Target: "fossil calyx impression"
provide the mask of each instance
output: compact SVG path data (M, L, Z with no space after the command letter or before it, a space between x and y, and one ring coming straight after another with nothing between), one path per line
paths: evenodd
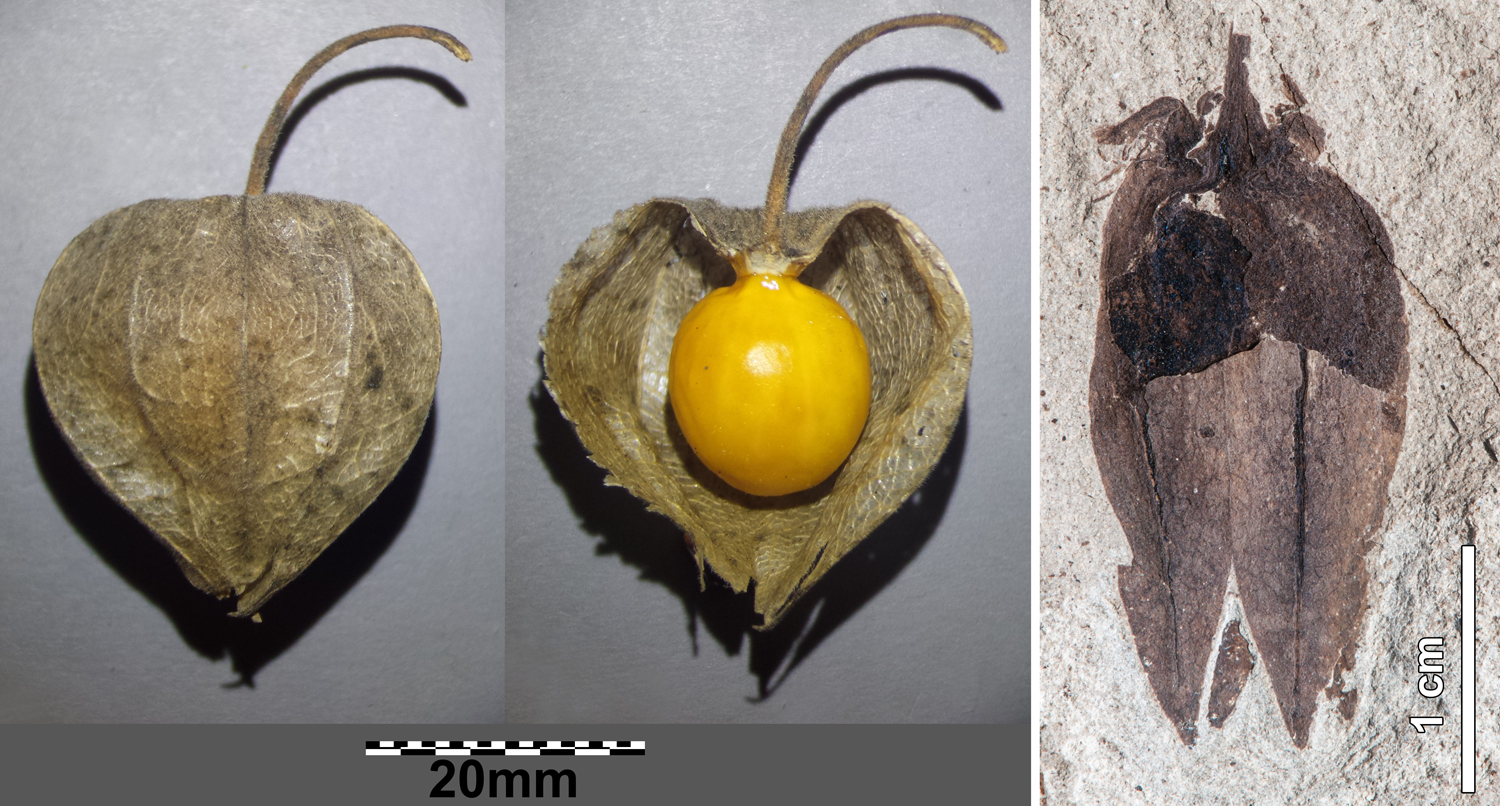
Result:
M322 51L304 66L278 100L257 143L245 195L188 200L150 200L111 212L80 233L61 254L42 288L32 327L35 361L45 399L64 437L89 473L166 545L193 586L221 598L237 597L236 616L255 616L269 598L303 571L384 489L410 454L423 429L434 395L440 352L439 316L427 282L409 252L385 224L358 205L293 194L264 194L271 156L292 101L315 71L350 47L395 36L434 40L467 62L470 52L448 33L415 26L390 26L345 37Z
M1100 272L1101 298L1089 395L1094 448L1106 491L1133 553L1132 565L1119 567L1119 588L1140 658L1160 704L1184 744L1194 743L1204 680L1232 570L1260 664L1255 664L1236 624L1226 628L1209 699L1211 725L1223 725L1253 665L1265 669L1293 743L1304 748L1323 694L1335 701L1346 720L1355 712L1358 691L1345 687L1344 673L1352 670L1366 597L1365 553L1379 528L1404 431L1407 325L1389 238L1376 211L1332 171L1316 163L1325 138L1292 78L1280 76L1287 99L1269 126L1247 84L1248 37L1231 33L1223 93L1200 98L1195 111L1176 98L1159 98L1122 122L1095 132L1100 143L1138 147L1106 218ZM1215 126L1204 119L1221 100Z
M834 564L916 491L945 450L964 400L971 359L971 322L967 300L941 254L913 222L880 202L786 213L792 157L807 114L828 76L854 50L884 33L913 27L944 26L972 32L999 53L1006 47L993 30L966 18L932 14L895 19L866 28L839 47L817 70L782 133L764 209L732 209L711 200L655 199L617 213L612 224L595 230L563 269L549 295L549 318L541 335L548 389L611 484L621 485L684 528L701 574L706 564L739 593L755 582L754 606L767 630ZM831 323L845 313L858 328L858 334L810 335L805 339L769 335L798 303L772 309L765 294L707 308L706 316L733 316L746 326L708 328L712 350L678 327L697 303L718 301L745 282L796 289L803 283L833 299L818 303ZM859 333L868 351L867 396L850 389L823 395L799 385L777 404L759 384L797 373L768 367L795 366L801 351L837 350L857 363ZM797 409L804 404L852 407L829 418L839 433L806 468L796 450L755 451L776 440L796 443ZM692 390L681 372L710 372L703 388ZM720 370L739 374L723 386L710 385Z

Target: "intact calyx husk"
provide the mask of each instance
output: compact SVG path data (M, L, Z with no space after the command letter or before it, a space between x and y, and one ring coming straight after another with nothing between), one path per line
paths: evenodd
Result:
M236 616L254 616L270 597L300 574L385 488L417 444L434 396L440 351L439 316L430 290L412 255L386 225L358 205L293 194L263 195L271 154L292 100L317 68L350 47L384 38L413 36L436 41L465 61L469 51L448 33L413 26L388 26L343 38L318 54L295 77L273 110L256 148L245 195L188 200L150 200L111 212L92 224L66 247L44 283L32 325L35 362L43 393L62 434L88 472L167 546L193 586L221 598L237 596Z
M250 615L322 552L393 478L420 436L435 389L440 345L437 311L426 282L407 250L384 224L359 206L290 194L147 201L107 214L74 239L52 269L38 303L32 336L43 391L62 433L89 472L168 546L193 585L218 597L239 596L237 615Z
M676 326L695 303L714 287L731 284L734 274L725 255L754 248L762 232L762 210L729 209L712 200L657 199L619 212L611 225L595 230L561 272L549 298L550 315L542 339L548 388L595 460L609 472L607 483L622 485L687 531L701 572L705 563L739 592L756 582L755 608L772 627L796 599L916 490L944 451L963 403L971 360L971 319L966 299L945 259L914 223L876 201L788 214L782 223L784 252L811 261L800 278L836 298L860 326L868 345L872 376L871 410L863 435L838 474L808 491L772 498L752 496L730 487L700 463L682 436L669 408L667 369Z

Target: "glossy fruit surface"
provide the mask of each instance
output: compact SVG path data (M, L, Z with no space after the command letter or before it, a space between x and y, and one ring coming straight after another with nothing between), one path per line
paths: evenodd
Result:
M684 317L675 336L669 369L669 396L677 421L697 457L713 472L738 489L759 496L783 495L816 486L840 467L858 441L870 409L871 381L868 348L857 324L834 298L791 277L751 273L740 268L735 284L709 293Z

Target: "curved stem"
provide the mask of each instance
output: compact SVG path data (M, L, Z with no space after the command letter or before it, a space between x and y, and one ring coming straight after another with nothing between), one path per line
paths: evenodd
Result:
M293 103L303 87L322 66L351 48L367 43L384 39L407 37L424 39L442 45L463 61L471 61L470 51L458 40L448 33L432 28L409 25L397 25L372 29L343 38L325 48L306 63L287 86L273 108L256 144L246 188L245 195L254 196L264 193L269 171L271 157Z
M1001 37L988 27L971 19L947 14L921 14L892 19L869 27L859 32L843 43L825 60L804 90L782 134L775 158L765 204L762 247L778 255L781 251L781 220L785 214L789 190L791 167L798 138L814 101L831 74L851 53L879 36L898 30L921 27L949 27L974 33L997 53L1006 52L1007 46Z

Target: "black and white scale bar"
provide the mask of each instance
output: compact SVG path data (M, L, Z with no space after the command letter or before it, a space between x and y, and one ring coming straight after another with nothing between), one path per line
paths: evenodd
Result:
M412 741L367 740L365 752L367 756L552 756L594 756L645 755L645 741L537 741L515 740L434 740Z

